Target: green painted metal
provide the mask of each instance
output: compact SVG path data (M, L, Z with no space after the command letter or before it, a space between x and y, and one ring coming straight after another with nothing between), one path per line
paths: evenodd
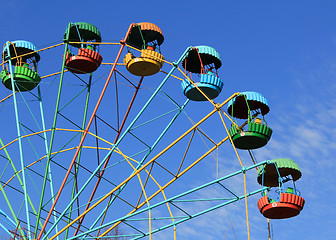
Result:
M3 221L6 222L8 225L12 225L13 229L17 228L15 223L5 212L0 209L0 216L2 219L6 219ZM0 227L11 237L13 237L13 235L7 227L6 227L1 223L0 222Z
M89 81L87 85L87 92L86 96L84 113L81 130L84 130L85 128L86 123L87 115L89 100L90 93L91 87L92 78L93 74L91 73L89 77ZM81 156L81 151L80 151L77 158L77 163L75 169L75 175L77 175ZM71 197L71 201L74 197L74 196L76 188L76 183L77 185L76 177L74 180L72 192ZM67 225L70 222L72 210L72 204L69 210ZM65 239L67 239L68 235L69 229L67 229L65 235ZM81 133L81 138L83 135L83 133ZM56 222L56 219L55 220Z
M44 139L46 155L48 156L48 145L46 129L45 124L44 114L43 110L42 99L40 88L40 86L39 85L37 89L38 91L38 96L40 108L40 113L41 117L42 127ZM50 192L51 196L54 196L54 194L53 179L51 171L51 167L49 164L48 171L48 176L50 188ZM41 229L43 225L43 223L42 225L41 221L39 222ZM38 215L35 211L35 215L37 216ZM53 197L52 200L53 202ZM54 217L55 219L55 216Z
M190 47L186 49L186 50L178 61L175 63L170 71L163 80L148 100L143 107L136 116L125 131L104 158L94 171L93 171L91 175L83 185L74 198L68 205L60 215L56 222L51 226L49 230L46 234L42 239L42 240L46 238L58 223L64 215L69 209L72 204L76 200L86 187L91 181L96 174L101 168L107 159L114 151L118 145L139 118L145 110L150 103L158 93L176 68L181 61L183 56L190 51Z
M59 108L59 112L60 112L65 108L71 103L79 96L88 88L86 87L84 88L82 88L84 89L80 91L72 98L66 103L64 104L62 108ZM80 128L79 125L78 128Z
M149 120L133 127L129 130L131 131L141 127L152 122L161 118L175 112L181 108L179 107L178 109L174 109L163 114Z
M179 109L178 111L172 119L167 125L155 142L154 142L152 146L149 147L146 154L138 164L136 167L136 170L138 170L143 164L149 155L155 148L155 147L163 137L168 130L172 125L179 115L183 110L186 106L189 101L188 99ZM102 217L106 209L107 208L112 205L115 200L126 186L128 184L127 183L124 185L115 193L110 202L106 207L89 228L90 229L94 228L98 222ZM87 237L87 235L84 236Z
M47 159L46 167L45 170L43 183L40 200L39 207L39 211L37 217L37 223L40 219L42 206L44 195L46 182L49 171L50 162L52 149L55 133L56 123L59 109L60 99L63 82L64 73L65 67L66 55L68 48L68 43L65 43L65 47L63 56L63 60L61 72L59 85L56 103L54 116L53 123L51 130L51 135L48 152ZM71 25L71 23L69 23L68 28L66 39L69 39L69 32ZM35 227L34 236L38 235L37 234L38 228L37 226ZM59 227L55 226L57 230L57 228Z
M2 184L0 182L0 190L2 193L4 197L8 207L15 221L17 226L19 225L19 220L18 219L14 211L10 202L11 202L8 198L8 197L4 189ZM19 230L22 235L23 237L24 235L22 228L19 226Z
M88 130L91 125L91 124L100 104L111 78L113 72L117 64L117 62L120 56L125 45L123 44L122 44L118 53L115 61L101 93L95 108L92 114L88 124L84 132L84 134L79 144L79 147L81 147L85 139ZM58 200L63 188L64 184L65 184L77 157L80 149L78 148L73 158L66 174L62 183L59 191L57 195L56 194L56 199L55 204L52 205L51 209L46 218L47 223L49 219L57 201ZM61 214L61 215L46 235L48 235L57 225L59 221L64 215L68 208ZM39 236L38 237L39 240L41 239L41 237L45 240L46 236L42 237L42 231L41 231ZM95 173L97 173L101 165L97 168ZM75 197L76 198L80 195L80 191ZM89 179L90 182L93 177L93 174ZM82 190L86 187L87 183L86 181L84 188L83 186ZM73 200L68 206L68 207L73 204ZM44 230L46 225L41 229ZM70 28L70 23L69 25L69 30ZM63 62L63 67L64 65L64 60ZM128 30L127 35L129 32ZM69 33L70 29L68 32Z
M29 232L30 230L30 219L29 215L28 196L26 182L25 170L23 154L22 145L22 138L20 130L20 125L16 95L14 77L14 72L13 74L11 59L8 60L9 64L9 68L11 77L11 81L13 97L15 114L16 123L17 131L17 137L19 145L19 150L21 167L23 182L24 199L26 214L27 224L27 228ZM6 48L9 53L9 42L6 42ZM25 240L25 236L23 236L24 238Z
M220 204L216 206L200 212L189 216L183 219L167 225L156 229L151 231L151 233L147 233L138 237L133 238L130 240L134 240L142 238L163 230L177 225L182 223L186 221L197 217L202 215L220 208L230 204L238 201L245 198L245 195L243 195L238 198L221 204ZM259 189L259 190L254 191L247 194L247 197L249 197L254 195L263 191L263 189Z
M175 66L173 66L169 73L167 75L148 101L147 102L143 108L130 125L122 137L132 130L133 130L158 118L158 117L141 124L134 127L132 126L134 125L141 114L147 107L152 100L157 94L160 91L164 84L168 79L176 68L177 64L181 61L183 56L191 49L189 47L183 54L180 58ZM155 142L153 144L148 150L146 154L136 167L137 171L142 165L149 155L165 134L185 107L189 101L188 99L181 107L177 105L177 103L173 101L172 102L179 107L177 112L170 122L162 132ZM90 229L94 227L101 218L102 217L105 210L110 206L125 187L126 187L127 183L123 185L113 197L112 199L101 214L97 217L96 221L94 221L90 228ZM167 114L164 114L159 117L165 116ZM167 113L168 114L171 112Z
M249 122L248 125L248 131L250 132L259 133L268 137L269 138L270 138L272 133L272 129L266 125L264 124L260 124L252 122Z
M23 183L21 178L13 162L13 161L10 156L6 148L3 149L8 160L8 161L12 167L16 177L19 182L22 187L23 185ZM28 200L31 207L35 215L37 215L37 212L28 194ZM4 146L2 139L0 137L0 143L3 148ZM39 223L42 228L42 225L41 220ZM18 224L18 222L15 223Z
M198 201L216 201L220 200L227 201L235 200L238 198L225 198L217 199L213 198L215 199L193 199L188 201L194 202L193 201L197 202ZM68 214L70 220L72 210L74 206L73 204L76 198L77 200L80 194L79 192L76 196L73 193L71 198L72 203L69 208L65 214L70 213ZM46 177L43 179L47 180L50 176L51 178L50 171L50 165L49 163L48 172L48 178ZM180 223L179 220L177 223L175 222L172 223L173 225L170 224L164 227L170 227ZM176 217L175 219L180 218L178 219L184 220L180 222L182 222L188 220L188 219L181 217ZM172 200L172 201L168 203L178 202L182 202L186 200ZM49 151L48 152L48 147L46 147L47 155L49 155L49 158L51 158L50 153L51 155L51 151ZM77 161L79 161L81 156L81 151L79 151L79 154L77 158ZM151 211L152 208L153 210L152 206L147 206L147 211ZM142 166L143 162L140 163L138 164L137 169ZM55 223L61 219L61 215L59 218L59 219L54 218L56 219L54 221ZM152 149L152 147L149 147L148 152L148 154L149 154ZM105 159L104 159L106 162L106 159L112 152L107 154ZM163 218L152 218L153 220L160 219L165 219ZM133 219L127 219L129 220L124 220L127 221L136 221ZM43 111L41 108L41 115L43 119ZM49 146L50 150L51 150L52 143L50 143ZM58 99L60 99L60 88L59 91ZM46 232L46 237L42 239L48 238L48 234ZM53 125L53 130L55 129L56 125L57 124ZM44 203L42 199L40 202L42 205L42 203L45 204L45 201ZM205 211L201 213L200 214L200 215L206 213L206 211ZM83 122L83 128L85 125L85 120ZM149 123L157 118L154 119L149 121L147 122ZM46 140L46 146L48 146L48 142ZM148 155L143 159L143 161L147 158ZM163 132L163 135L166 131L166 128ZM68 237L68 233L66 233L66 238ZM86 110L85 108L85 115L86 115L87 108ZM97 229L98 228L93 228L89 230ZM184 110L182 109L184 108L180 108L180 111ZM54 196L54 192L50 195ZM55 116L54 120L56 118L56 114L55 112ZM132 127L129 130L135 129L133 128ZM53 196L50 201L54 199ZM158 229L157 228L158 231L162 229L162 228ZM44 207L40 207L41 210ZM209 209L209 211L212 211L212 209ZM193 216L199 216L197 214ZM165 114L161 116L167 115L168 114ZM135 128L140 126L139 125L135 127ZM45 139L47 139L46 136L45 134ZM74 181L70 181L68 183L72 182ZM55 216L56 216L56 214L52 214ZM84 235L88 238L90 238L86 236L88 235ZM245 171L246 171L246 169L242 170ZM34 228L37 229L38 229L38 227ZM154 233L156 230L154 230L153 232ZM63 64L64 66L64 62L63 60ZM155 146L157 143L154 144L154 145ZM46 166L46 170L47 172L47 168ZM159 118L162 116L157 117ZM85 188L86 186L82 187ZM213 210L216 209L215 207ZM99 168L98 166L97 170ZM42 187L45 188L45 186ZM56 230L58 232L57 228ZM59 108L58 111L59 113ZM84 117L84 118L85 119L86 117ZM159 142L159 137L158 140ZM57 223L56 226L57 227Z
M3 187L1 183L0 184L0 190L4 197L8 207L9 207L11 213L15 221L17 227L19 225L19 221L12 207L10 200L8 198L4 188ZM4 148L5 153L15 172L15 174L18 178L20 182L20 183L23 187L23 184L19 175L17 172L12 160L11 159L6 148ZM4 145L1 138L0 137L0 142L2 147L4 147ZM19 226L20 233L23 234L22 228L20 227Z
M120 221L124 222L125 221L132 221L132 217L147 212L165 204L174 202L178 199L190 194L194 193L200 190L230 178L246 172L255 168L263 165L267 163L267 160L262 162L258 163L248 167L244 167L240 170L230 174L214 180L185 192L174 196L170 198L160 202L152 205L146 208L142 208L135 212L112 221L95 228L90 229L88 232L79 234L73 237L69 238L69 240L72 239L85 237L85 239L88 238L87 235L88 234L112 225ZM216 206L200 212L196 214L186 217L179 221L175 221L175 222L159 228L152 231L154 233L173 226L179 224L188 220L219 208L237 201L245 198L245 195L239 196L224 203L217 205ZM247 194L248 197L262 192L266 189L264 188L251 192ZM150 235L148 233L137 238L131 238L134 239L138 239ZM210 198L209 201L215 200Z
M16 177L20 184L20 186L24 186L24 185L19 174L15 167L15 166L6 149L4 149L6 155L8 160L12 166L13 169L15 173ZM38 86L38 91L39 97L38 97L40 104L40 108L42 120L42 127L44 131L45 129L45 127L43 115L43 110L41 102L41 98L39 88ZM38 124L36 119L28 105L24 97L20 91L19 94L21 94L22 99L24 99L24 102L29 110L34 120L38 127L39 124ZM34 206L29 196L28 194L27 197L29 204L34 214L37 215L37 211L36 211ZM45 143L47 140L46 133L44 132L44 137ZM41 221L38 221L37 224L39 224L42 228L42 224ZM4 146L1 140L0 138L1 144L3 146ZM36 150L33 147L34 151ZM50 179L52 179L51 177L50 175ZM20 124L23 126L25 125ZM30 142L29 138L28 141ZM36 190L38 193L37 189Z
M38 97L37 97L40 104L40 109L42 121L42 130L45 131L45 127L43 115L43 110L41 100L41 98L39 86L38 87ZM19 181L21 186L23 186L23 183L21 179L19 174L17 174L17 171L7 151L5 149L5 152L9 161L11 164L16 176L17 177ZM36 119L23 95L22 92L18 92L21 96L24 101L25 104L36 124L40 129L40 127ZM32 203L30 198L29 195L27 197L30 205L35 215L37 215L37 213L33 204ZM43 133L45 142L47 141L46 133L45 132ZM42 224L40 220L37 224L41 224L40 225L42 228ZM31 144L34 151L36 153L35 149L32 144ZM24 125L21 123L19 124L23 127ZM31 143L29 139L27 140ZM23 130L24 132L24 129ZM2 144L3 146L3 143Z
M271 187L275 187L279 185L279 177L281 177L292 176L293 180L293 181L297 181L302 175L298 165L292 160L287 158L280 158L278 159L270 160L269 163L261 167L258 171L258 175L257 179L258 183L262 185L262 178L264 174L264 181L263 185L266 186Z
M70 23L67 28L64 34L64 40L67 42L71 41L72 42L85 42L92 41L101 42L101 35L97 27L89 23L83 22L77 22L75 23ZM78 44L71 43L69 44L75 47L79 47L82 45ZM66 35L69 34L68 36Z

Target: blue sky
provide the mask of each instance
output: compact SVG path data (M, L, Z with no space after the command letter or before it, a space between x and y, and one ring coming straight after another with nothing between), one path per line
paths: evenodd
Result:
M121 1L56 1L52 3L45 1L28 1L11 0L2 3L0 43L21 39L29 41L41 48L60 42L68 22L88 22L96 25L102 34L103 41L116 42L123 38L130 24L144 21L154 23L160 27L165 37L161 50L167 61L177 60L188 46L207 45L215 48L221 56L222 66L218 72L224 83L223 91L216 101L220 103L237 91L254 91L262 93L267 99L271 109L266 118L273 131L273 135L268 145L253 152L259 162L277 158L291 158L300 166L303 176L297 183L302 195L306 200L306 204L300 216L290 219L272 221L274 239L335 239L335 209L332 204L336 199L336 190L333 183L336 179L332 169L336 145L334 121L336 117L335 79L336 75L336 47L335 16L336 2L331 0L319 1L304 0L292 1L172 1L168 2L146 1L128 1L127 4ZM224 239L230 216L238 239L246 239L244 203L240 202L237 206L225 207L179 226L177 239ZM216 173L216 162L211 160L204 163L204 181L202 180L201 169L197 168L188 174L185 188L192 188L208 180L239 170L238 160L233 164L227 163L235 156L232 150L221 149L218 153L219 171ZM267 222L256 209L258 197L254 196L249 199L251 234L251 239L267 239ZM40 71L46 74L60 68L60 64L54 68L53 64L58 64L61 52L51 52L41 59ZM195 103L191 103L185 111L196 119L206 114ZM252 174L247 176L251 189L256 186L256 176ZM2 109L0 122L5 126L8 122L6 110ZM241 156L247 166L251 164L246 152L240 151ZM153 236L153 239L172 239L172 235L165 234ZM218 196L216 188L199 194ZM114 60L115 52L103 55L104 59ZM9 94L7 89L0 88L1 99ZM233 231L229 230L227 238L234 239ZM179 194L179 189L172 188L171 194ZM54 112L46 110L49 119ZM143 103L141 98L137 104L138 109ZM153 87L150 82L145 82L149 89ZM242 185L241 179L237 179L236 185ZM14 119L12 111L8 118ZM175 128L184 128L176 123ZM179 101L184 97L178 94Z

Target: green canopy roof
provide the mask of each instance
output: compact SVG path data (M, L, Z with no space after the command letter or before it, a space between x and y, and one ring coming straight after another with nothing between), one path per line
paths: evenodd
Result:
M293 181L297 181L302 175L302 174L298 166L293 160L285 158L280 158L278 159L270 160L269 163L261 167L258 171L258 175L257 180L259 184L262 184L262 175L264 171L264 186L273 187L275 187L279 185L279 175L280 173L280 177L285 177L291 175L293 179Z
M101 42L101 35L97 27L89 23L83 22L77 22L71 24L69 35L69 41L75 42L79 42L83 41L86 42L90 41ZM64 34L64 39L66 39L67 32L68 30L68 26ZM77 47L78 47L78 44L70 44Z

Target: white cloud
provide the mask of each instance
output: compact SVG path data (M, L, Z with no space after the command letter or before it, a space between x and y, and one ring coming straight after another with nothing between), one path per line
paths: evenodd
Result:
M336 114L336 101L335 94L336 84L334 80L336 76L336 64L330 64L306 73L298 74L295 78L297 88L293 96L291 91L283 93L288 106L284 108L284 103L273 99L273 108L271 126L274 132L273 137L265 148L254 151L257 161L261 161L279 158L289 158L294 160L299 166L304 176L296 184L306 201L306 205L300 215L291 219L272 221L273 231L277 239L291 237L291 239L299 239L303 236L309 235L310 239L321 239L321 233L325 240L331 236L335 222L334 218L336 211L329 205L336 200L336 189L334 185L336 179L333 169L336 152L336 130L335 126ZM232 208L225 207L194 220L182 226L184 233L179 234L184 239L194 239L206 236L207 239L217 239L224 236ZM257 197L250 197L249 206L251 234L251 239L260 239L260 235L267 238L267 223L256 207ZM233 153L221 152L219 162L219 177L239 169L232 161L237 161ZM246 233L246 226L244 202L240 200L240 208L235 214L234 227ZM257 187L255 175L249 173L247 180L249 189ZM241 177L227 184L234 189L240 188L244 185ZM217 190L212 189L201 193L199 197L208 197L220 194ZM249 162L247 154L239 151L244 163ZM216 170L214 161L209 161L209 169ZM193 207L200 207L203 203L196 203ZM308 226L301 229L296 226ZM216 177L214 170L212 177ZM320 225L323 218L323 226ZM200 229L201 233L194 229Z

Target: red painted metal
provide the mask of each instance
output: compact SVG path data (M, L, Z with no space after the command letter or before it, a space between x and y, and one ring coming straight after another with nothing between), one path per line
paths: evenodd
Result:
M63 189L73 166L78 155L80 151L87 134L90 127L98 109L111 78L121 54L125 45L125 40L121 41L122 44L118 53L115 61L103 88L99 98L93 111L90 119L84 132L78 147L72 160L62 183L49 212L42 227L38 237L37 240L40 240L53 211ZM129 28L124 39L127 39L131 29L134 25L134 23L132 23L129 27Z
M119 129L116 137L114 141L114 145L116 143L119 138L130 111L132 107L138 92L142 83L144 76L143 78L142 76L134 93L128 108L125 115L122 123ZM98 179L88 202L84 211L86 211L90 206L91 201L92 201L97 190L102 177L105 171L105 169L110 159L111 154L106 160L102 169L102 170L99 175ZM78 233L80 227L85 217L85 214L79 221L78 227L76 229L74 236Z
M257 204L260 211L266 218L273 219L281 219L290 218L299 215L299 214L303 208L305 201L303 198L297 195L288 193L281 193L280 196L280 201L278 202L269 202L269 200L267 196L263 196L263 197L259 199L258 204Z

